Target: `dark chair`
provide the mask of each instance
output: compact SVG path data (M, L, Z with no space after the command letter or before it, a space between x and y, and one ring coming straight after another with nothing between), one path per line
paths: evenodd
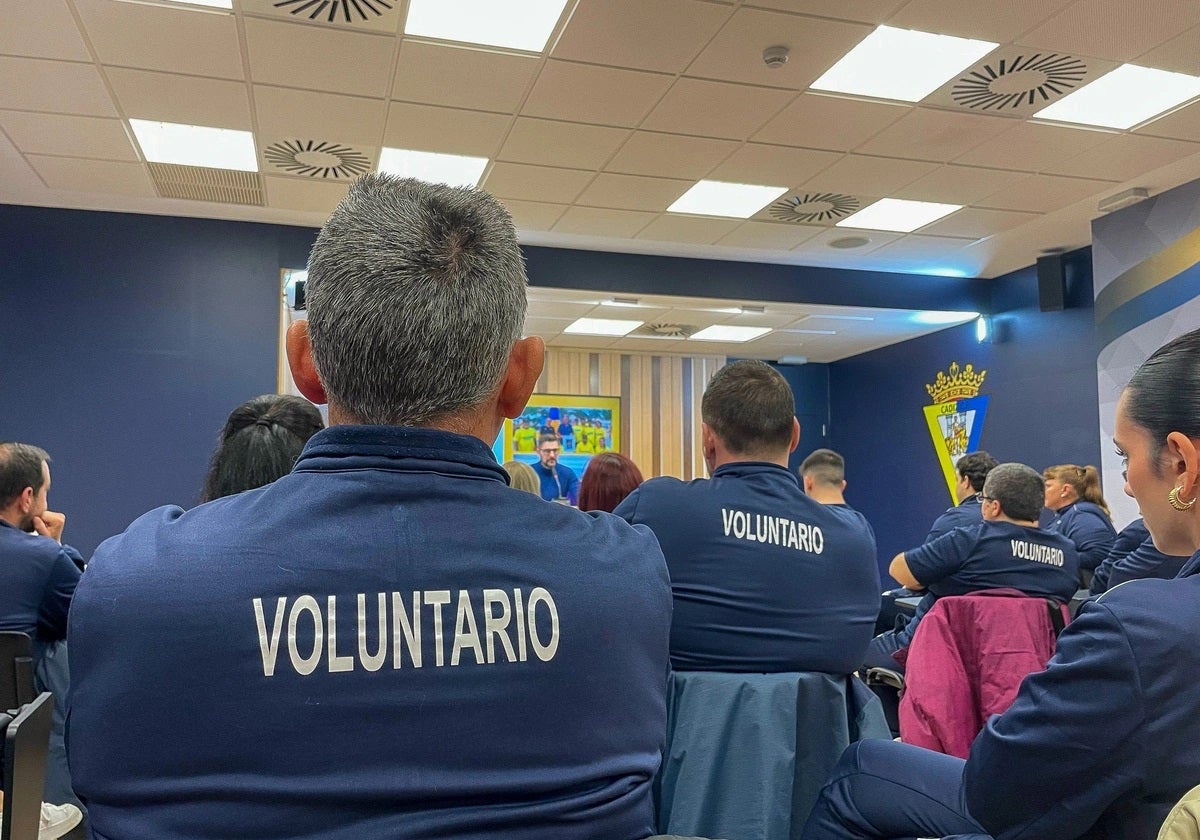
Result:
M21 632L9 631L0 631L0 710L15 709L35 699L37 695L34 679L34 669L32 655L32 642L29 636Z
M45 769L54 703L51 693L42 693L36 699L17 710L15 715L0 713L0 723L4 723L4 751L3 766L4 817L0 833L0 840L36 840L39 832Z

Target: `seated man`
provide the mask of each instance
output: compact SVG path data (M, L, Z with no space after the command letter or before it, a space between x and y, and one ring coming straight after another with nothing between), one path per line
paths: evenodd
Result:
M653 832L651 788L665 740L670 594L665 563L652 533L609 516L593 517L510 488L490 449L505 418L520 417L543 364L542 339L523 337L526 279L511 217L485 192L373 174L358 180L318 235L309 260L308 319L291 325L287 347L294 380L306 397L329 404L330 427L311 438L292 473L265 487L182 511L170 506L146 514L98 549L78 589L69 619L75 683L68 745L77 789L88 804L95 836L131 840L195 837L416 838L643 838Z
M959 504L950 508L935 519L925 540L926 544L958 527L978 524L982 519L982 502L980 497L987 475L999 463L988 452L980 450L961 456L955 464L957 482L954 491Z
M670 572L675 607L671 631L671 659L674 669L739 672L823 672L846 675L860 666L877 614L879 581L873 533L861 514L849 508L824 505L806 496L788 466L788 455L796 447L800 432L791 388L779 373L761 361L738 361L725 366L712 378L702 399L702 445L711 478L685 482L669 477L649 479L613 511L630 522L648 524L660 541Z
M539 435L537 442L538 463L532 465L540 480L541 498L548 501L565 501L572 505L578 504L579 478L571 468L557 462L561 453L561 444L557 434L550 433Z
M822 448L811 452L800 465L799 472L805 494L811 498L823 504L848 507L844 497L844 491L847 483L845 479L845 460L840 454L830 449Z
M1034 596L1068 602L1076 591L1078 560L1073 543L1065 537L1036 527L1043 499L1043 478L1029 466L1012 463L995 466L988 474L981 497L982 522L975 526L957 528L933 541L895 556L888 572L906 588L927 591L911 621L900 631L887 631L872 640L866 665L898 670L893 653L909 646L920 620L939 596L965 594L986 589L1013 588Z
M1091 595L1099 594L1130 580L1153 578L1160 579L1172 579L1176 577L1190 557L1167 555L1155 548L1152 538L1147 536L1139 546L1121 556L1114 556L1112 552L1095 572L1091 584Z

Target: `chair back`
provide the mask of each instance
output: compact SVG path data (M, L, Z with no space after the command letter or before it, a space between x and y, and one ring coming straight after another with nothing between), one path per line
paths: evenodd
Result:
M3 777L4 817L0 832L0 840L37 840L43 799L44 779L54 702L49 692L40 695L32 702L22 706L15 716L4 715L8 720L4 733Z
M24 633L13 631L0 631L0 710L14 709L35 699L37 695L34 685L34 669L32 655L32 642L29 636Z

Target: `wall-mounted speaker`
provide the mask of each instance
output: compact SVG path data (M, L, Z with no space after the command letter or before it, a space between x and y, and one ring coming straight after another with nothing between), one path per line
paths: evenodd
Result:
M1036 264L1038 284L1039 309L1044 312L1059 311L1065 309L1065 274L1063 256L1059 254L1045 255L1038 258Z

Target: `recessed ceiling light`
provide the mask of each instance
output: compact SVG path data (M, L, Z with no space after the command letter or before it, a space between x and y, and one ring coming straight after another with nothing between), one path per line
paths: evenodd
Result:
M246 131L133 119L129 123L147 162L185 165L253 172L258 172L257 158L252 134Z
M771 328L763 327L735 326L729 325L715 325L703 329L689 336L688 340L699 340L729 342L743 342L755 339L771 332Z
M979 312L952 311L922 311L914 314L911 319L917 323L935 325L942 325L966 322L979 317Z
M616 336L623 336L645 323L641 321L588 318L579 318L564 329L564 333L587 335Z
M411 0L404 30L406 34L453 41L503 47L533 52L543 52L566 4L566 0Z
M604 301L603 300L602 305L614 307L640 308L641 304L637 298L625 297L614 297Z
M1161 114L1186 101L1200 95L1200 77L1133 65L1126 63L1034 114L1033 118L1119 129L1127 129Z
M232 0L174 0L174 2L190 5L195 5L215 8L228 9L232 9Z
M707 180L700 180L668 208L668 212L706 215L739 218L748 218L787 191L786 187L741 184Z
M818 329L796 328L787 328L779 331L786 332L790 334L803 334L826 335L836 335L838 331L829 329Z
M962 71L997 47L996 43L884 26L880 26L811 85L812 89L913 102L920 101Z
M875 320L874 316L855 315L843 314L831 314L815 313L808 316L808 319L822 319L833 320L856 321L865 321L869 322Z
M837 223L836 226L858 228L908 233L933 222L957 210L961 209L962 205L915 201L887 198L876 202Z
M457 187L476 187L488 162L487 158L473 157L384 147L381 152L378 171L399 176L410 177L433 183L441 183Z

